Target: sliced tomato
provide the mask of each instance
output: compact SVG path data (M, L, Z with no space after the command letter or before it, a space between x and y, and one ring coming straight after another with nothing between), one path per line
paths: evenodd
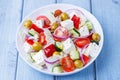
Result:
M26 38L26 42L31 45L35 44L34 43L34 41L30 39Z
M49 28L50 26L50 20L45 16L39 16L35 19L38 20L43 20L44 22L43 28Z
M66 39L69 35L69 33L67 29L61 26L57 28L54 32L54 36L53 36L55 40L61 41L62 40Z
M86 45L90 43L90 42L89 38L79 38L75 40L75 43L78 47L82 48Z
M71 20L74 22L74 28L79 29L79 24L81 23L80 18L75 15L74 14Z
M46 37L44 33L45 32L41 32L39 35L39 41L37 42L40 42L43 46L47 44Z
M71 56L68 56L61 59L61 64L64 71L69 72L73 71L75 68L75 66L73 60L69 57Z
M45 48L44 47L44 52L47 58L53 55L53 52L57 51L56 50L55 45L54 44L50 44L50 45Z
M30 28L31 29L33 29L39 33L44 32L43 29L39 28L37 25L33 24L32 24Z
M89 62L90 58L91 57L84 55L86 54L82 54L83 62L84 60L84 65L85 65Z

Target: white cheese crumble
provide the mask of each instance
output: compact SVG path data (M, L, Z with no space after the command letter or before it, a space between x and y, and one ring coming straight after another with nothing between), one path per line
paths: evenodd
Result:
M68 20L63 21L60 23L61 25L62 26L69 30L74 28L74 25L72 20L68 19Z
M90 43L88 47L87 48L84 53L87 55L90 55L92 57L96 57L98 54L97 53L99 49L99 46L95 43Z
M41 50L34 55L32 57L36 64L43 65L44 63L44 52L45 51Z
M68 39L62 42L64 47L63 51L65 54L69 54L71 50L74 50L75 48L75 46L73 42L69 37Z
M80 36L85 36L89 35L89 31L87 27L88 26L84 26L82 27L78 30L80 34Z

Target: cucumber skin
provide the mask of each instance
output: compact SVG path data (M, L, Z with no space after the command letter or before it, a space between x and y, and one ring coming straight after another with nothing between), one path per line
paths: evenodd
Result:
M56 44L59 42L55 42L55 47L58 52L60 52L64 49L60 49L58 45ZM61 44L62 44L62 43L61 42Z
M70 32L73 36L74 37L79 37L80 35L80 34L77 30L73 28L74 29L70 30Z
M54 66L52 70L53 73L62 73L63 71L61 66L59 65L55 66Z

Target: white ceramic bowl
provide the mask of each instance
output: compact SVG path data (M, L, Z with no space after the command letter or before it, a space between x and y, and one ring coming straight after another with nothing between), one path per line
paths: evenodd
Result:
M90 65L98 56L99 55L101 50L103 46L104 35L103 34L102 28L100 24L96 18L90 13L84 9L83 8L68 4L53 4L51 5L47 5L49 6L42 7L34 11L26 17L25 17L19 26L17 33L16 40L17 49L18 49L20 55L25 62L33 68L36 69L36 70L46 74L53 75L61 76L65 75L69 75L75 73L76 73L84 69ZM82 68L81 69L77 69L71 72L60 73L58 74L47 71L45 71L41 70L38 66L34 65L33 64L30 60L30 57L24 52L23 52L22 48L24 41L23 35L24 36L23 32L24 28L23 27L23 23L26 19L30 19L34 20L38 15L43 14L45 13L43 12L49 11L53 11L57 9L61 9L61 10L65 11L69 9L73 9L73 8L81 10L85 15L93 24L94 25L95 31L101 35L101 39L99 44L100 48L99 47L98 53L95 54L98 54L96 57L92 58L92 60L86 65Z

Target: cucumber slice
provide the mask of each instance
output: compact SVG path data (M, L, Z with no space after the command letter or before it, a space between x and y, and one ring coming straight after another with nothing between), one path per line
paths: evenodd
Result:
M54 66L52 70L53 73L62 73L63 71L61 66L59 65L55 66Z
M79 37L80 35L80 34L77 30L73 28L74 29L70 30L70 35L71 33L72 37Z
M32 29L28 31L28 35L29 33L32 37L33 36L38 33L34 30Z
M37 52L32 52L31 54L30 52L30 57L33 63L34 62L36 61L32 58Z
M63 49L63 44L60 42L55 42L55 46L57 51L61 52Z
M85 25L86 25L90 32L93 28L93 24L89 21L86 21Z
M80 54L77 50L73 50L70 52L70 56L72 60L76 60L80 58Z

